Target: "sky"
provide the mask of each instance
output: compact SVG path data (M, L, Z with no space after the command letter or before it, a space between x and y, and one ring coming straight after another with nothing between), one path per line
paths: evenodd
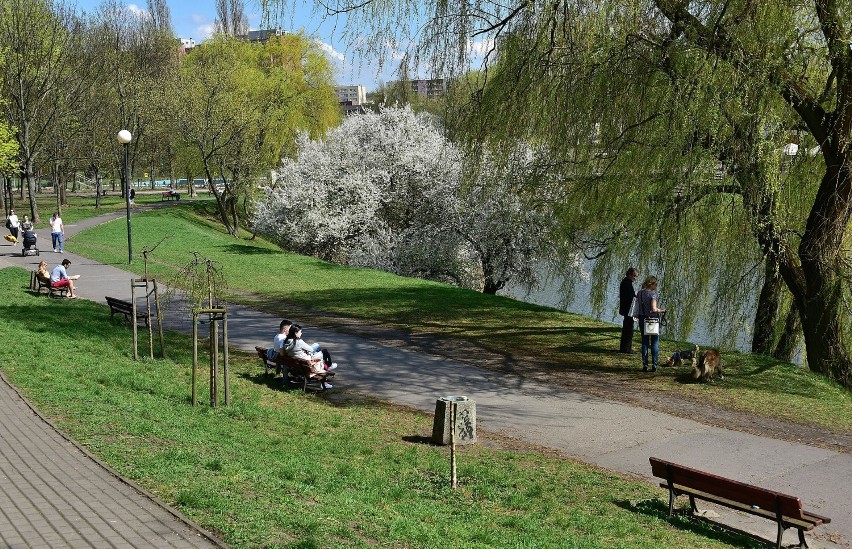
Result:
M369 91L374 90L380 82L387 82L395 79L394 71L395 67L392 62L380 70L368 60L359 60L346 51L346 46L340 38L340 30L335 31L333 23L328 21L324 22L317 16L313 15L311 6L300 3L293 14L293 27L289 28L282 27L283 31L292 32L304 31L306 35L315 38L334 64L337 83L343 85L363 84ZM216 17L215 0L166 0L171 12L173 27L178 38L193 38L197 44L201 42L212 34ZM245 0L245 6L251 30L260 28L261 13L256 0ZM78 11L94 12L102 0L76 0ZM147 11L147 0L124 1L130 11Z

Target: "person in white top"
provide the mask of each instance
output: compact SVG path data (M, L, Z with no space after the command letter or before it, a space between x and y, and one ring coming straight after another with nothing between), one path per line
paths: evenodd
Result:
M8 222L9 226L10 234L17 240L19 233L20 224L19 219L14 210L10 210L10 214L8 218Z
M54 252L63 253L63 246L64 228L62 220L58 211L53 214L50 220L51 234Z

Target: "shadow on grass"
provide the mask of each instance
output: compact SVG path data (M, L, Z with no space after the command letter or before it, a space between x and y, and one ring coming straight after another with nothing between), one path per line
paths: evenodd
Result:
M769 541L733 527L716 522L703 517L697 517L685 510L676 510L672 517L668 517L668 505L660 499L648 499L637 501L614 501L615 505L632 513L636 513L666 522L679 529L686 530L713 540L739 547L764 547L771 545Z
M431 437L429 437L418 435L402 436L402 440L409 443L426 445L436 447L443 446L434 442Z
M243 255L247 256L254 255L282 255L286 252L282 251L254 246L239 244L227 244L218 248L225 253L237 255Z

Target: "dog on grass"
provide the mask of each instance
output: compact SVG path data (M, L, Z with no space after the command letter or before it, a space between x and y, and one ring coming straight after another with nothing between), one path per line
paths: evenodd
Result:
M666 362L666 366L680 366L684 365L693 366L695 365L695 360L699 353L699 347L697 344L694 350L676 351Z
M709 382L713 381L714 375L718 373L720 379L725 379L721 365L721 355L718 350L708 349L698 354L697 364L693 365L692 378L694 379Z

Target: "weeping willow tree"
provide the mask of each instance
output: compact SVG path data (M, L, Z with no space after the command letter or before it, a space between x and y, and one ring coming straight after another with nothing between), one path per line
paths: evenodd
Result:
M746 297L760 291L758 318L774 326L786 291L800 322L810 368L852 387L852 361L846 341L850 334L850 270L849 231L852 206L852 57L849 0L816 0L806 3L706 0L689 2L670 0L517 2L506 4L486 1L438 2L425 7L407 0L350 3L341 1L323 5L328 15L345 15L348 32L371 36L352 47L365 54L381 55L408 30L415 46L411 57L447 76L463 74L475 53L484 51L481 78L460 81L471 85L451 119L464 121L454 134L473 143L527 141L547 148L560 184L557 207L566 234L591 255L600 256L598 281L623 268L625 256L659 267L669 294L686 314L708 305L718 320L729 317ZM785 143L797 143L800 153L792 162L783 152ZM266 8L281 7L281 2L266 1Z

